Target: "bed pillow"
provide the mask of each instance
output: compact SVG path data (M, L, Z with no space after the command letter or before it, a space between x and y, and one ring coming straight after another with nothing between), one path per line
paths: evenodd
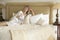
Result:
M26 24L30 24L30 20L31 14L30 14L26 16L25 17L23 23Z
M39 25L43 25L44 22L45 21L40 18L37 22L36 24Z
M40 18L44 21L43 24L43 25L48 24L49 24L49 14L42 14L44 15Z
M38 15L31 16L30 19L30 23L32 24L36 24L38 20L42 17L42 14L38 14Z
M49 24L49 14L43 14L40 18L36 23L36 24L40 25L44 25Z

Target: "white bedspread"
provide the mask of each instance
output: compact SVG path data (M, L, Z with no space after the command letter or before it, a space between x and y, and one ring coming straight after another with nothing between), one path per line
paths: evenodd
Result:
M2 39L0 39L0 40L3 40L4 39L4 40L11 40L9 37L10 37L10 33L9 36L6 36L6 35L8 35L8 33L6 33L7 32L7 30L10 30L13 35L12 35L12 40L17 40L18 39L18 40L22 40L22 39L20 39L20 36L21 36L21 38L23 37L24 39L23 40L47 40L50 35L54 36L57 39L57 37L55 36L55 31L53 25L31 25L31 24L15 25L16 26L0 27L0 38L2 38ZM5 32L5 38L4 35L3 35L4 33L3 32ZM20 35L20 36L17 35ZM2 33L3 33L3 34ZM17 33L17 34L16 34ZM22 36L23 35L23 36Z

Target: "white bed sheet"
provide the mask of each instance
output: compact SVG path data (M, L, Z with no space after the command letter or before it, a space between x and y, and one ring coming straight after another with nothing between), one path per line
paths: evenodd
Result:
M46 40L51 33L57 39L57 35L55 35L55 27L53 25L33 25L33 24L14 25L16 26L0 27L0 33L1 35L0 35L0 38L2 38L2 39L0 39L0 40L11 40L11 38L9 32L7 30L25 30L24 33L26 33L25 31L26 31L30 33L29 31L31 31L34 34L35 37L35 35L34 32L38 31L38 35L36 35L42 38L42 40ZM1 34L1 31L3 34ZM41 36L42 35L42 37ZM2 31L3 30L3 31ZM7 33L6 33L7 32ZM8 34L8 35L7 34ZM3 36L2 35L3 35ZM7 36L6 35L7 35ZM5 36L5 37L4 36ZM27 36L28 37L28 36ZM44 38L44 39L43 39Z

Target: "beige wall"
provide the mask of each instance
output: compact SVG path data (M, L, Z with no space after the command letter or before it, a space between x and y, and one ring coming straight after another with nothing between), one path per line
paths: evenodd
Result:
M53 8L58 9L60 9L60 3L55 3L57 4L54 4Z
M0 0L0 2L59 2L59 0Z
M0 0L0 2L52 2L53 3L60 2L60 0Z
M3 8L5 6L2 4L0 4L0 8Z

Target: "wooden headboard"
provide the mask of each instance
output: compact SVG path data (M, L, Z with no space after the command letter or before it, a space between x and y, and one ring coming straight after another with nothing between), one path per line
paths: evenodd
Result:
M31 2L29 3L27 2L27 3L8 3L6 4L6 19L9 20L13 16L13 13L19 12L18 11L22 10L24 8L25 5L28 5L31 6L31 7L34 11L35 12L35 16L37 14L43 13L43 14L50 14L50 6L51 6L51 3L40 3L39 1L38 3L33 3ZM51 19L49 18L50 21L51 23ZM49 17L50 17L50 16Z

